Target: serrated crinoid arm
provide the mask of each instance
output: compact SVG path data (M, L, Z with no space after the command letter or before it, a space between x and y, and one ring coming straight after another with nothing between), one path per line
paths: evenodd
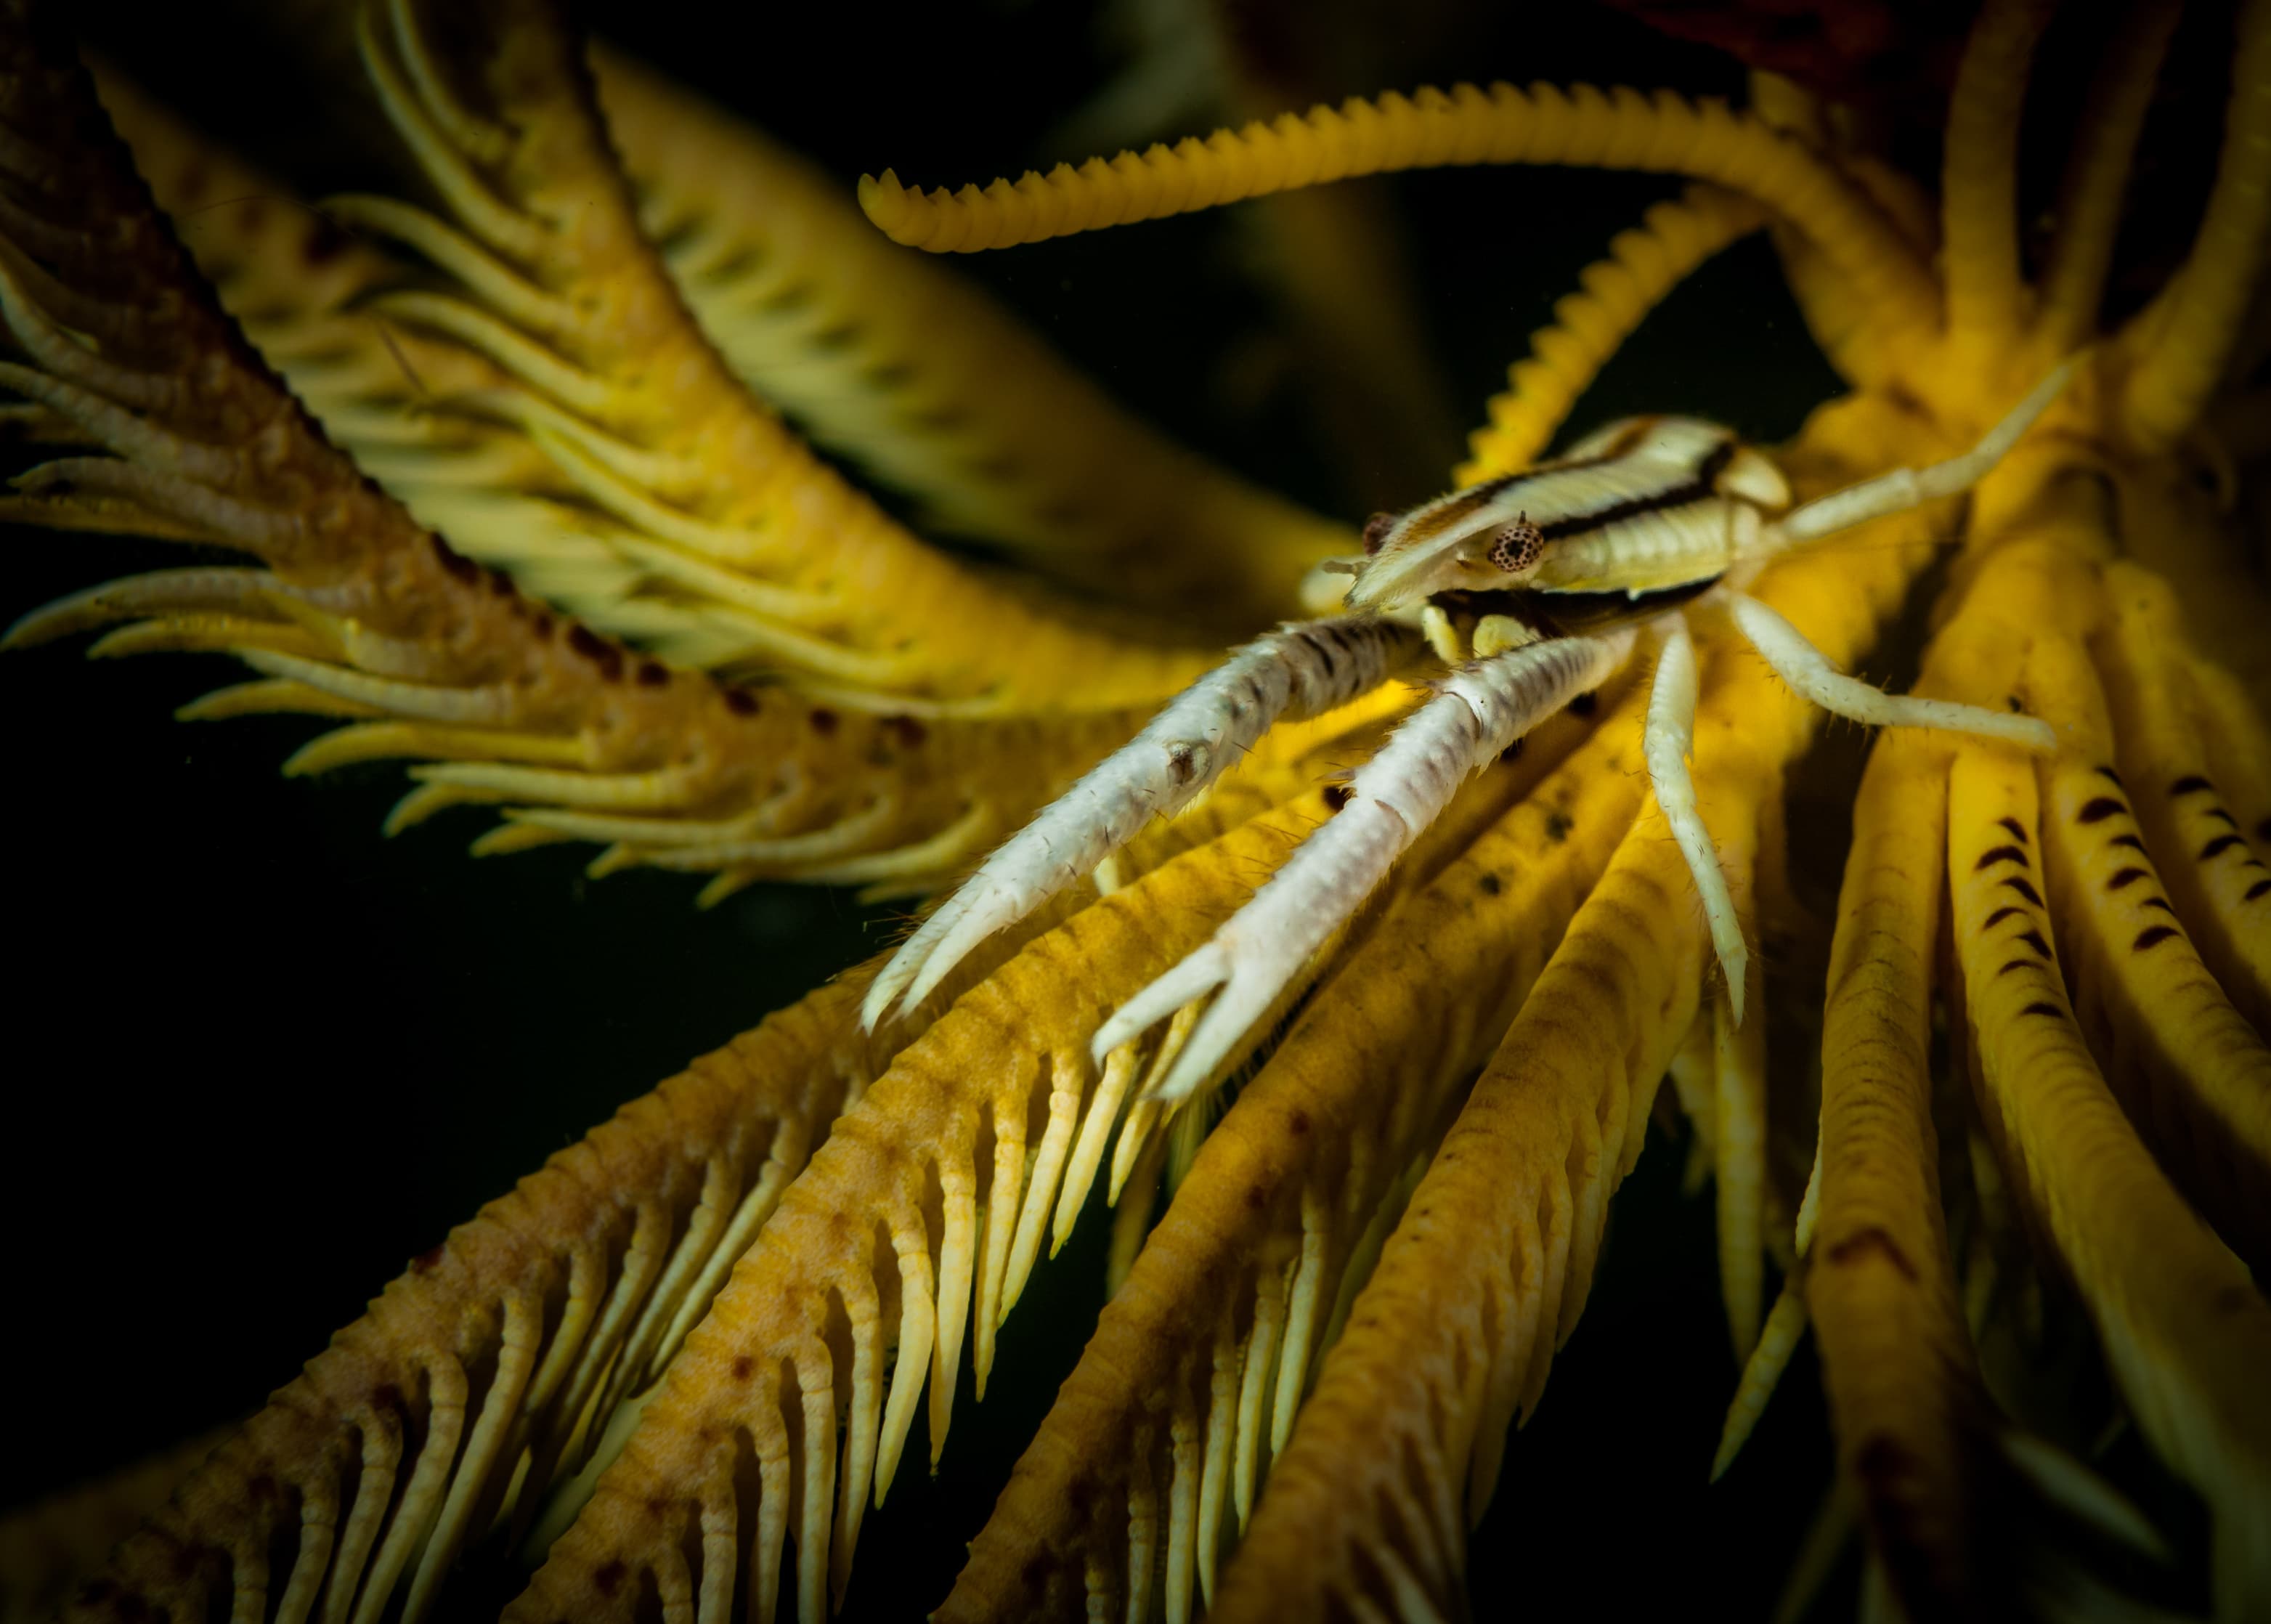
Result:
M1211 1598L1225 1547L1249 1516L1269 1457L1284 1446L1315 1355L1327 1342L1366 1236L1412 1163L1433 1145L1460 1083L1493 1047L1640 806L1639 689L1631 684L1590 735L1344 958L1207 1140L1018 1467L938 1617L958 1621L1064 1616L1085 1595L1137 1617L1156 1599L1172 1617L1189 1616L1193 1590Z
M133 1532L231 1433L226 1428L197 1435L86 1482L76 1484L0 1516L0 1619L25 1621L53 1618L79 1584L99 1571L113 1548Z
M266 569L169 570L86 593L20 621L10 636L19 644L128 618L101 652L202 647L238 652L267 680L210 702L208 715L272 709L356 718L294 758L300 771L378 757L425 758L424 786L397 814L398 825L457 801L510 806L517 843L576 838L609 843L608 867L636 861L719 874L725 886L768 874L917 887L951 871L1126 730L1113 713L989 723L872 715L733 686L641 656L528 600L423 529L334 450L212 304L103 127L84 78L12 26L6 41L17 88L6 105L20 195L0 220L0 317L30 361L0 364L0 384L75 423L108 454L67 456L29 469L0 508L11 518L190 536L253 553Z
M1322 1619L1359 1601L1390 1615L1452 1615L1458 1608L1470 1506L1486 1501L1500 1455L1498 1439L1516 1412L1535 1405L1553 1351L1582 1309L1611 1193L1637 1157L1653 1090L1695 1012L1705 942L1700 920L1683 905L1688 878L1675 847L1642 826L1634 829L1583 905L1445 1139L1329 1355L1215 1600L1218 1620Z
M620 53L602 47L592 53L601 104L636 193L641 220L696 317L740 377L824 446L917 500L927 523L1002 547L1046 576L1111 592L1116 600L1239 630L1289 613L1301 575L1322 558L1355 551L1351 533L1212 466L1137 421L972 285L879 239L838 183L742 123Z
M1203 657L1076 629L919 541L820 460L734 378L689 316L637 219L607 140L578 39L544 0L499 0L453 14L446 48L413 0L371 0L359 11L361 59L384 110L447 209L447 217L385 197L335 198L327 207L344 222L393 238L430 262L453 286L381 295L377 313L474 350L509 376L509 387L458 405L518 427L549 457L559 477L627 536L621 551L650 610L680 607L681 634L652 633L658 646L710 669L779 672L879 710L918 703L994 715L1117 708L1168 694L1203 668ZM480 522L467 514L450 524L474 543Z
M1935 323L1940 302L1925 266L1866 197L1803 144L1717 102L1694 103L1672 93L1539 86L1526 91L1501 83L1357 100L1148 150L991 184L926 194L904 188L891 173L861 182L860 200L870 219L896 240L934 251L973 251L1156 218L1356 175L1449 165L1550 163L1686 175L1746 194L1803 231L1877 312L1876 325L1888 333Z
M1671 290L1707 259L1765 222L1765 210L1748 197L1712 187L1694 187L1680 198L1651 205L1640 224L1612 239L1609 254L1584 270L1578 290L1556 302L1553 324L1532 334L1528 356L1509 369L1507 389L1486 403L1487 423L1470 435L1468 459L1454 472L1454 483L1464 487L1524 468L1543 454L1568 413L1609 359Z
M842 1119L689 1345L588 1507L506 1617L519 1620L631 1618L645 1589L720 1619L730 1598L747 1592L754 1617L771 1619L784 1571L784 1541L794 1529L799 1617L819 1624L847 1580L862 1513L890 1484L927 1386L932 1457L943 1447L966 1336L982 1389L997 1329L1049 1230L1077 1210L1144 1055L1133 1047L1095 1070L1087 1047L1101 1012L1194 945L1283 857L1291 832L1323 815L1322 796L1314 791L1117 890L1033 942L903 1051ZM696 1562L686 1534L704 1531Z
M556 1474L574 1469L624 1393L645 1383L675 1346L866 1075L867 1049L852 1021L866 974L856 972L784 1011L630 1105L427 1253L180 1486L171 1502L115 1553L106 1574L81 1591L69 1616L87 1620L210 1615L373 1621L399 1603L404 1619L423 1617L457 1553L500 1516L521 1526Z

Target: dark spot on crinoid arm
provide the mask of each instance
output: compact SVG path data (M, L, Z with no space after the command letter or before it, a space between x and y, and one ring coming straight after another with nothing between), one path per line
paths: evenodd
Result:
M473 585L478 582L481 574L480 567L471 559L455 550L440 535L429 533L428 540L437 561L450 576L462 584Z
M2111 797L2096 797L2085 803L2077 815L2078 822L2086 824L2095 823L2107 817L2126 813L2127 809L2123 802Z
M2095 771L2101 776L2126 793L2126 784L2113 766L2102 765Z
M2170 787L2169 793L2172 799L2192 793L2213 790L2212 781L2197 774L2179 778Z
M1860 1230L1841 1240L1830 1248L1828 1258L1833 1265L1846 1265L1871 1254L1880 1255L1899 1270L1903 1277L1913 1282L1917 1277L1914 1266L1887 1231L1873 1225Z
M2241 838L2236 834L2224 834L2211 839L2200 852L2197 860L2204 863L2221 854L2226 851L2242 845Z
M913 717L905 715L891 715L884 718L882 725L901 748L912 749L920 747L927 738L927 729Z
M1574 827L1572 820L1562 812L1556 810L1548 814L1545 821L1545 832L1549 842L1558 845L1565 841Z
M620 1560L613 1560L593 1571L592 1583L595 1589L603 1596L611 1598L618 1592L628 1576L626 1565Z
M2145 899L2140 905L2143 907L2154 909L2174 916L2174 910L2165 898L2156 897Z
M2109 892L2117 892L2138 880L2147 876L2147 870L2134 867L2125 867L2110 877L2105 886Z
M621 681L623 667L623 658L621 651L583 625L577 623L570 633L569 643L572 650L598 667L603 679L610 683Z
M2254 831L2256 838L2267 844L2271 844L2271 817L2266 817L2259 823Z
M2036 961L2023 958L2017 958L2007 962L1997 972L1998 979L2013 972L2037 969L2041 967Z
M815 707L809 712L808 720L813 731L823 736L832 736L838 730L839 719L836 712L824 707Z
M1597 691L1587 691L1574 697L1569 703L1567 708L1571 713L1580 717L1590 717L1595 713L1598 704Z
M2007 816L1998 820L1998 825L2009 833L2017 843L2023 846L2029 844L2029 838L2025 829L2015 817Z
M410 1272L421 1275L429 1272L441 1263L444 1251L443 1246L437 1245L412 1259L409 1264Z
M1975 872L1983 872L1998 862L2007 860L2018 863L2023 868L2027 861L2026 853L2017 846L2007 845L1993 848L1984 853L1975 864Z
M2059 1005L2049 1002L2042 1001L2029 1004L2021 1013L2024 1015L2044 1016L2054 1018L2063 1017L2065 1012Z
M2224 808L2218 806L2209 808L2206 815L2209 817L2220 820L2231 829L2237 831L2239 826L2236 818Z
M2043 904L2039 894L2027 879L2018 876L2008 876L2001 882L2002 886L2013 890L2033 906L2041 907Z
M744 1354L736 1357L733 1361L730 1369L734 1379L738 1382L747 1382L755 1370L755 1361L751 1356Z
M1322 796L1329 811L1337 813L1344 808L1351 798L1353 792L1349 786L1343 784L1328 784L1322 789Z
M666 685L669 681L669 673L666 667L656 661L649 659L641 661L637 672L637 680L639 685L646 687L659 687Z
M2126 834L2116 838L2109 843L2111 846L2126 848L2143 853L2145 850L2142 841L2134 834Z
M2034 950L2044 961L2048 962L2051 957L2050 947L2039 932L2031 929L2022 934L2018 940Z
M1479 888L1485 895L1494 897L1500 895L1504 889L1502 882L1496 874L1487 872L1481 875L1478 883Z
M2141 951L2179 935L2178 930L2173 927L2163 925L2155 925L2141 932L2133 942L2133 950Z
M2008 919L2016 916L2023 916L2025 911L2013 904L1995 910L1985 921L1985 927L1991 928Z
M1294 1110L1288 1114L1285 1124L1288 1132L1297 1136L1307 1135L1311 1126L1310 1119L1305 1111Z
M2252 902L2271 892L2271 877L2253 883L2244 894L2243 902Z
M745 717L756 716L760 707L757 697L744 688L720 684L721 697L728 710L737 716Z

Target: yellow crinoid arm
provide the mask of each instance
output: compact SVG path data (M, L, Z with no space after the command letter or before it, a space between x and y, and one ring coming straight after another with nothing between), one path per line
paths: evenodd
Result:
M1969 35L1950 103L1942 173L1942 243L1947 332L1954 364L1970 370L1999 355L2020 324L2024 298L2018 242L2018 142L2021 115L2034 46L2051 9L2050 0L1988 0Z
M928 523L995 543L1040 571L1143 607L1200 615L1237 630L1290 612L1300 577L1322 557L1356 550L1351 533L1213 466L1141 423L972 285L879 239L837 183L754 129L617 52L602 48L592 55L601 102L637 198L640 219L697 319L744 383L793 417L821 444L917 499Z
M0 318L28 361L0 363L0 386L54 413L102 453L56 458L19 474L0 515L34 525L96 525L214 543L254 555L259 567L165 570L86 592L26 617L8 635L18 644L128 621L95 646L104 653L198 648L238 653L263 680L213 697L193 714L299 711L346 720L294 759L300 771L377 758L424 760L421 786L396 812L397 827L458 801L506 806L511 823L485 850L573 838L607 843L607 867L643 862L719 875L716 889L773 875L909 889L936 883L1124 735L1135 719L1114 711L978 721L845 712L779 689L749 689L638 654L532 600L421 527L329 443L212 305L115 143L101 137L101 113L77 68L39 58L26 42L21 86L1 110L27 159L27 197L0 223Z
M638 223L570 29L544 0L499 0L475 9L443 56L408 0L372 0L360 11L362 61L379 101L446 212L375 197L333 199L326 208L345 224L393 238L432 264L447 286L384 293L369 307L385 318L476 353L504 374L505 386L437 405L510 426L541 451L572 497L566 528L611 545L624 579L659 650L711 670L777 673L845 704L998 715L1114 707L1162 697L1203 668L1206 656L1085 629L919 541L818 458L735 379L693 321ZM442 516L472 547L512 515L483 512L478 492Z
M2252 302L2264 283L2267 255L2271 255L2271 0L2244 0L2238 10L2231 93L2227 105L2223 150L2207 212L2189 257L2156 300L2126 324L2118 339L2129 369L2122 398L2121 426L2133 443L2148 451L2166 451L2191 429L2222 383Z
M1487 424L1470 436L1470 458L1453 473L1456 484L1470 485L1525 467L1544 452L1578 399L1609 360L1667 294L1705 260L1764 222L1765 211L1746 197L1715 188L1695 186L1682 197L1652 205L1639 225L1612 238L1609 254L1580 274L1580 289L1556 302L1553 324L1531 335L1530 354L1509 369L1508 389L1487 402Z
M1558 164L1684 175L1746 194L1805 232L1872 307L1885 331L1919 330L1938 321L1938 295L1925 266L1872 202L1802 143L1716 102L1694 103L1674 93L1541 86L1526 92L1503 83L1361 99L1136 153L958 191L912 192L890 174L861 182L860 199L871 220L896 240L934 251L972 251L1165 216L1355 175L1451 165Z

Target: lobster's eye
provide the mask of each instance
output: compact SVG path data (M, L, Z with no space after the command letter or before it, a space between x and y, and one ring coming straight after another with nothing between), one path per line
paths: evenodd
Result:
M1400 516L1396 513L1382 511L1374 513L1366 522L1362 530L1362 538L1366 556L1376 555L1386 539L1399 521Z
M1503 572L1515 573L1530 568L1537 562L1545 548L1545 539L1539 527L1529 521L1524 513L1515 522L1502 527L1495 533L1488 555L1492 563Z

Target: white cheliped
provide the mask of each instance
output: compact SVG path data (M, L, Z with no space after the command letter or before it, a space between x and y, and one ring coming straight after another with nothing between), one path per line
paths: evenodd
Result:
M1740 591L1771 556L1791 546L1966 490L2000 461L2064 387L2079 358L2059 366L1967 453L1922 469L1898 469L1790 510L1779 473L1724 430L1690 419L1643 420L1596 434L1561 460L1416 508L1389 525L1348 595L1353 612L1282 628L1240 649L996 851L910 938L874 983L861 1012L867 1028L921 1002L974 947L1092 872L1151 819L1186 808L1278 719L1315 716L1359 697L1416 653L1420 612L1442 592L1513 593L1550 621L1557 606L1630 604L1605 630L1541 638L1459 667L1352 777L1345 801L1210 940L1123 1005L1094 1035L1096 1060L1211 994L1212 1002L1148 1097L1178 1102L1217 1079L1251 1032L1463 784L1541 721L1609 678L1628 659L1642 622L1661 636L1642 747L1655 795L1694 879L1738 1023L1748 950L1686 766L1698 693L1697 663L1682 613L1648 604L1649 595L1703 586L1777 675L1812 704L1869 726L1955 730L2048 753L2057 739L2040 719L1949 702L1889 695L1843 674L1776 611Z

